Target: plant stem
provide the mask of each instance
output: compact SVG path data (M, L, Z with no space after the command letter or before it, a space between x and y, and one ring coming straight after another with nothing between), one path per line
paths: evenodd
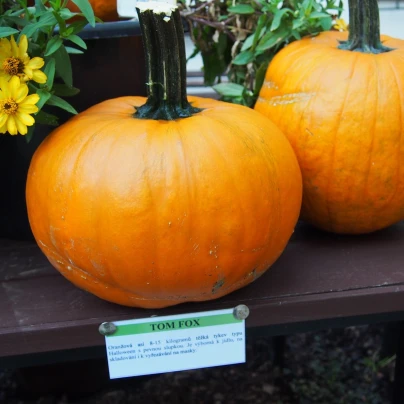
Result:
M380 23L378 3L377 0L349 0L349 36L347 41L342 41L339 47L339 49L377 54L391 51L393 49L383 46L380 39Z
M201 111L193 106L187 101L186 86L186 59L183 28L178 8L171 6L163 7L162 3L153 10L153 3L149 2L144 8L137 7L138 15L144 43L146 59L146 68L148 80L147 85L148 98L146 103L136 110L134 117L142 119L172 120L189 117Z

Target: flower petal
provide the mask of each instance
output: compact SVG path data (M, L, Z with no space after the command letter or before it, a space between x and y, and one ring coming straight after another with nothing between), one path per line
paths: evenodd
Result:
M18 133L16 123L13 115L9 115L8 117L7 124L7 130L10 134L11 135L15 135Z
M22 35L19 40L19 51L18 55L20 58L25 57L23 56L27 54L28 46L28 42L27 37L26 35Z
M0 113L0 127L2 127L6 124L8 117L8 115L4 113Z
M27 80L31 80L33 76L33 70L28 67L25 67L24 70L24 72L26 76Z
M3 76L4 77L0 77L0 88L2 91L2 97L0 98L9 98L10 96L9 83L7 78Z
M38 57L34 57L27 62L29 63L25 63L27 67L31 68L32 69L39 69L44 66L44 61L42 58Z
M39 100L40 98L38 94L30 94L32 95L28 95L19 105L21 106L28 105L32 105L36 104Z
M35 113L38 111L38 107L35 105L30 104L26 104L22 105L23 104L19 104L18 110L20 113L20 111L24 113L30 114Z
M13 56L18 57L19 55L19 50L18 46L15 41L14 36L11 36L10 44L11 46L11 52Z
M4 70L0 70L0 78L4 78L6 81L7 83L8 81L9 80L11 76L8 75Z
M16 99L17 97L20 86L20 80L18 76L12 76L8 83L9 93L11 98Z
M34 80L36 82L41 84L46 83L47 79L47 78L46 74L39 70L34 70L33 73L32 80Z
M16 119L15 119L18 132L22 135L26 135L28 131L27 129L27 125L22 122L19 118L19 115L16 115Z
M19 110L15 116L16 120L18 120L25 125L30 126L34 124L35 122L35 120L31 115L23 113L19 113L21 112Z
M0 41L0 51L5 54L5 56L4 58L11 56L11 46L10 41L6 38L2 38Z
M29 91L28 86L25 84L21 84L18 89L16 95L15 93L15 98L14 98L17 103L21 103L27 96Z

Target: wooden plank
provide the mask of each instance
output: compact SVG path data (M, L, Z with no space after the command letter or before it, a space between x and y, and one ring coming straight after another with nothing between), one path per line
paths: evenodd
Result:
M253 284L220 299L210 302L185 304L161 310L148 310L123 307L103 301L73 286L51 267L38 248L32 243L0 241L0 316L2 323L0 330L0 356L6 356L102 345L104 340L98 333L98 325L105 321L181 313L232 307L243 302L250 307L251 314L247 321L247 327L278 325L355 316L363 316L379 313L404 312L404 273L402 264L404 260L404 222L385 230L366 236L338 236L320 232L305 224L299 224L293 237L284 253L268 272Z

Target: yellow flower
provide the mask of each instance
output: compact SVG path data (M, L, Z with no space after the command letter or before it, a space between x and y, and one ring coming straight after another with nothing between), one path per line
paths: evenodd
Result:
M32 126L35 122L34 118L30 115L37 112L39 108L35 105L39 100L39 95L37 94L28 95L28 86L20 80L17 76L13 76L8 82L5 77L0 78L0 133L5 133L7 132L12 135L16 135L19 133L23 135L27 134L27 126Z
M336 19L333 26L334 30L341 31L339 32L347 31L349 30L349 26L347 24L344 19Z
M28 45L28 41L26 35L21 35L18 46L12 35L11 40L5 38L0 41L0 76L9 79L14 76L18 76L24 82L31 80L42 84L46 82L47 78L45 74L40 70L38 70L44 66L44 60L38 56L31 59L27 53Z

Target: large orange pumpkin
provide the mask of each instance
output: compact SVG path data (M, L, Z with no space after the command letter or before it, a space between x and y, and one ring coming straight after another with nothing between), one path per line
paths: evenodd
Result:
M325 230L340 233L368 233L385 227L404 219L404 41L383 36L380 41L378 5L376 0L351 0L350 5L350 33L327 32L292 43L278 53L270 65L255 108L275 122L289 139L297 155L302 172L304 186L301 218Z
M249 108L197 97L186 98L185 54L180 14L174 7L144 3L141 14L141 24L148 57L149 96L147 100L141 97L124 97L103 102L78 115L54 131L40 146L34 156L29 170L26 195L30 224L39 246L55 267L74 284L104 299L124 305L155 308L168 306L187 301L202 301L220 297L253 281L271 266L283 251L292 233L299 215L302 189L301 176L296 157L287 139L267 118ZM157 7L158 13L146 7Z

